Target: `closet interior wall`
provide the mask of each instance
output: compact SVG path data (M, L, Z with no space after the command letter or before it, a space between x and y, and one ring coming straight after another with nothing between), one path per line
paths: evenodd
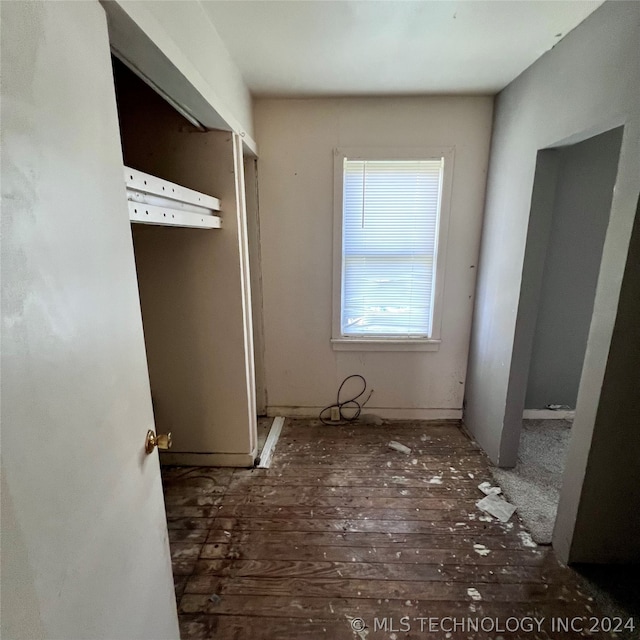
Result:
M188 122L156 93L116 60L114 67L124 161L126 165L221 199L222 228L211 230L132 225L138 281L157 433L173 433L173 449L163 455L163 462L185 464L252 466L256 453L256 420L251 311L246 302L249 276L246 263L247 243L242 167L242 147L228 131L201 131Z

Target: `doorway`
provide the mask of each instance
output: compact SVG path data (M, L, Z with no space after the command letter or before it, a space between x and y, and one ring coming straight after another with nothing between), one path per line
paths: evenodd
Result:
M514 503L536 542L543 544L551 543L589 333L604 243L608 225L622 139L623 128L619 127L574 144L540 151L537 160L523 276L523 292L518 313L529 333L530 360L523 367L525 395L518 418L521 423L517 461L514 469L495 469L494 474L509 499Z

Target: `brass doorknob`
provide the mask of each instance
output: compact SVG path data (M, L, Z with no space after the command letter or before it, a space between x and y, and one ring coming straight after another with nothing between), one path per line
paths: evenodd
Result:
M156 435L152 430L148 430L145 442L145 450L147 454L151 454L156 446L161 450L168 450L172 445L172 433L164 434L160 434Z

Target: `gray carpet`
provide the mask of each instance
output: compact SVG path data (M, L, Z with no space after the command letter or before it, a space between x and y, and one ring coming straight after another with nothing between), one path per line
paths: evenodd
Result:
M550 544L555 521L566 455L570 436L571 422L564 420L523 420L518 461L515 468L507 470L493 467L491 472L508 500L517 507L517 512L533 538L538 544Z

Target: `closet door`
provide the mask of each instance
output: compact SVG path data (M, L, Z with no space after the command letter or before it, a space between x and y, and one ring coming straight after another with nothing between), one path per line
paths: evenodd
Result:
M134 258L124 182L106 20L100 3L6 3L2 5L3 109L2 175L2 638L127 639L168 640L179 636L157 450L145 454L145 437L153 421Z

